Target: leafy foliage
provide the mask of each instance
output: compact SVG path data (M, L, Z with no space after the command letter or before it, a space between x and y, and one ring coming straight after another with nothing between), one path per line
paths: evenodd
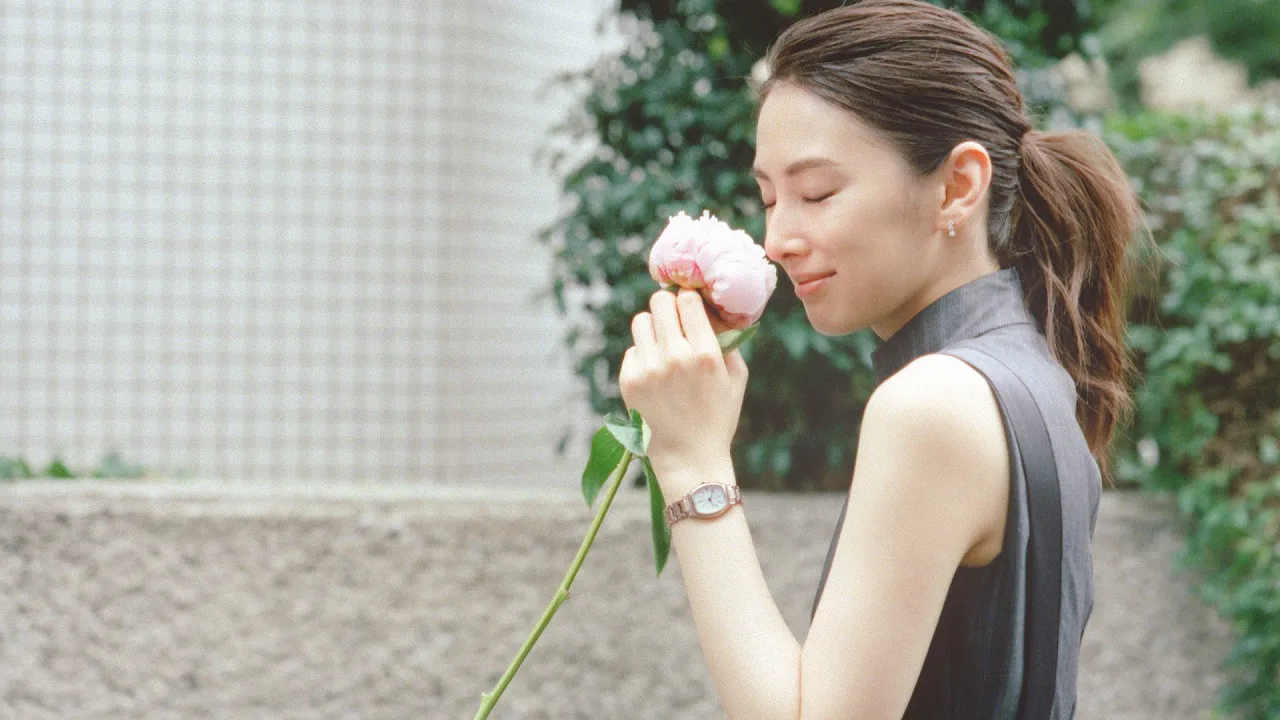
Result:
M1141 288L1134 299L1130 341L1144 375L1135 392L1136 414L1120 449L1116 472L1151 488L1175 491L1181 511L1192 521L1185 561L1204 570L1203 596L1232 621L1240 636L1229 661L1245 673L1221 700L1251 718L1280 717L1280 368L1280 107L1211 118L1191 118L1143 114L1110 119L1108 139L1139 187L1162 255L1157 280Z
M1163 52L1187 37L1205 34L1217 55L1243 64L1252 84L1270 78L1280 78L1280 14L1274 0L1145 0L1139 3L1120 0L1101 0L1098 10L1100 51L1108 60L1113 71L1113 85L1129 106L1136 107L1139 102L1138 64L1144 58Z
M33 472L25 459L15 456L0 456L0 481L37 478L42 477L61 479L73 479L79 476L61 458L56 457L38 474ZM91 477L103 479L133 479L145 477L146 471L139 465L126 464L117 452L110 452L105 455L99 466L88 473Z
M27 462L22 457L14 457L0 456L0 480L29 479L34 476Z

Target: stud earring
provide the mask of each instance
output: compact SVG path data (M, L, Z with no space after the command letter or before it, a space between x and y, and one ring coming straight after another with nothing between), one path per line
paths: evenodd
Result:
M948 228L948 235L951 237L955 237L956 233L954 220L949 220L947 224Z

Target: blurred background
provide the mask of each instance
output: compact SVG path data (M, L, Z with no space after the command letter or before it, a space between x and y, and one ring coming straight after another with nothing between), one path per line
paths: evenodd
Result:
M550 255L533 244L533 233L556 216L558 186L534 156L569 99L550 83L554 73L583 66L600 54L601 2L490 3L316 2L0 2L0 415L0 452L43 472L54 460L74 474L147 474L238 481L548 482L564 476L549 467L561 428L583 408L559 341L562 324L548 299Z
M423 673L436 683L416 711L465 707L443 666L500 671L576 546L585 520L567 509L601 415L622 408L615 381L634 315L656 287L644 267L649 246L669 215L706 209L762 238L763 212L750 174L756 82L767 45L794 20L842 3L802 0L325 1L0 1L0 462L11 604L27 607L16 587L40 587L29 606L46 607L88 567L105 577L132 563L183 588L173 569L299 549L299 564L201 574L206 605L173 607L178 589L144 607L207 616L230 578L275 568L245 587L254 598L298 577L333 579L303 557L340 556L366 594L330 598L303 635L346 624L354 608L369 607L363 621L402 623L333 647L373 647L403 636L396 693L420 696ZM1178 537L1180 577L1219 618L1189 621L1185 605L1147 620L1185 624L1184 650L1231 639L1205 666L1229 659L1235 675L1205 682L1220 711L1253 719L1280 716L1280 0L940 0L998 35L1016 62L1023 92L1040 128L1094 131L1114 149L1143 199L1155 247L1135 243L1130 339L1135 359L1135 411L1113 448L1113 504L1105 506L1099 553L1123 563ZM812 538L777 530L777 583L795 583L787 611L798 629L853 465L858 418L873 385L870 332L832 339L813 333L785 277L756 338L744 349L753 377L733 453L742 486L779 495L773 518L814 529ZM187 487L216 500L246 489L284 493L286 515L321 511L297 501L339 488L353 504L322 530L268 528L252 510L232 529L190 530ZM165 654L192 637L177 635L147 650L174 670L154 696L168 699L263 678L261 653L233 655L221 684L186 668L209 659ZM495 655L457 657L471 631L496 621L458 609L477 599L466 587L531 586L527 611L503 611ZM79 717L197 716L227 699L165 705L137 693L109 702L69 680L82 694ZM1092 705L1096 717L1207 717L1203 702L1167 700L1194 683L1175 669L1153 681L1147 715ZM29 621L32 641L0 659L31 664L62 630L71 668L84 659L65 613ZM566 711L542 685L520 686L536 698L511 717L628 716L616 694ZM71 717L42 691L10 684L5 705L19 717ZM383 530L398 538L413 575L362 576L360 558L385 552ZM117 497L150 493L159 527L116 527ZM241 618L246 636L264 624L289 628L294 599ZM99 622L121 589L89 584L83 623ZM345 704L326 695L327 709L297 716L375 717L367 697ZM590 676L590 651L549 633L547 643ZM331 664L319 660L272 686L281 698ZM516 540L477 524L501 497L506 532L531 534ZM1087 678L1122 684L1098 645ZM260 539L229 557L215 543L224 531ZM511 561L524 581L473 569L499 556ZM378 504L390 497L416 498L411 522ZM67 563L65 554L100 542L113 556ZM694 646L655 684L700 667ZM666 614L683 618L678 585L664 586ZM414 593L433 599L422 631ZM710 687L700 675L687 697L704 699ZM565 521L551 529L530 519L541 513ZM611 647L626 653L641 640L627 635ZM593 694L594 686L567 685L561 695ZM789 553L810 561L792 578ZM681 717L711 712L693 700ZM70 507L92 520L66 524Z

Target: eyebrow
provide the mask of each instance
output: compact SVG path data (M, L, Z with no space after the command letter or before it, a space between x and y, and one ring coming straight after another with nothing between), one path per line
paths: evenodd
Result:
M812 157L795 161L788 166L784 171L784 175L789 176L793 176L806 170L822 167L832 166L836 165L835 161L824 157ZM757 178L764 179L768 179L767 175L763 170L758 167L753 167L751 173Z

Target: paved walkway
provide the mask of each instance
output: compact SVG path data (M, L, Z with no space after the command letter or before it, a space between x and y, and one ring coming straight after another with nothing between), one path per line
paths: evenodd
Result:
M576 550L591 517L580 498L570 492L421 488L318 488L51 482L0 485L0 668L0 718L389 718L468 719L545 607ZM674 556L664 576L653 578L644 493L628 489L620 495L572 591L492 717L502 720L545 718L694 719L722 717L697 646ZM1230 646L1226 624L1192 598L1185 578L1170 571L1181 541L1167 500L1111 493L1104 498L1095 543L1096 608L1084 640L1078 720L1174 720L1204 717L1222 677L1216 666ZM804 635L810 601L842 498L837 495L783 496L747 493L745 504L767 580L795 633Z

